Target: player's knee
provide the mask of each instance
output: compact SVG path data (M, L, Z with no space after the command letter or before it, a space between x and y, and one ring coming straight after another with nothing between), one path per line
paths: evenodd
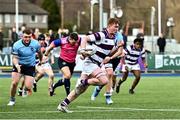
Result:
M113 72L110 72L106 74L109 76L113 76L114 75Z
M69 79L71 78L71 75L67 74L68 75L64 75L64 78Z
M44 72L40 71L39 74L41 76L45 75L44 74Z
M140 80L141 77L139 76L134 77L137 79L135 80Z
M50 74L49 77L49 78L53 79L54 78L54 74Z
M12 87L17 87L18 83L19 82L13 81L12 83Z
M26 83L25 86L27 89L31 89L32 88L32 84L30 83Z
M103 79L102 81L101 79L101 84L104 85L108 84L109 80L107 79Z
M109 69L111 70L107 70L107 75L109 76L113 76L114 74L113 70Z

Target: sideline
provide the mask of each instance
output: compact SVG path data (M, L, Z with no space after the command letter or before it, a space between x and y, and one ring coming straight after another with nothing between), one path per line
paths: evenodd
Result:
M142 73L141 75L144 77L180 77L180 73ZM0 73L0 78L10 78L11 77L11 73ZM80 77L80 72L77 72L73 73L73 76L76 77ZM60 73L54 73L55 77L62 77L62 74ZM134 75L131 73L128 75L131 77ZM120 77L121 75L122 74L117 75ZM47 75L44 77L49 77Z

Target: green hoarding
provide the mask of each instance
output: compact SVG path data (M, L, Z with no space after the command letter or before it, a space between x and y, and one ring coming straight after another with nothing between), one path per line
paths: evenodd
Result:
M160 55L148 54L147 59L148 66L148 70L180 70L180 55ZM0 69L8 69L12 67L12 56L9 54L1 54L0 57ZM59 69L57 59L58 61L58 57L55 57L55 64L52 65L53 69L53 70L58 71ZM77 64L76 69L78 69L79 70L78 66L80 66L83 64Z
M148 68L148 69L161 70L180 70L180 55L156 55L150 54L147 56Z

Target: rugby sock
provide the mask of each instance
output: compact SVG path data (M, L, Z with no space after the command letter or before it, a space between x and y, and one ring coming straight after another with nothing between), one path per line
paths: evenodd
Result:
M26 86L24 89L25 91L29 91L30 89L29 90Z
M67 97L70 92L70 79L68 79L64 78L64 86L66 91Z
M104 86L96 86L96 91L99 93L103 87Z
M24 89L22 87L18 87L20 88L18 89L22 91Z
M83 85L84 86L90 85L88 83L88 79L84 79L86 80L81 80L81 82Z
M84 82L85 85L90 85L88 83L88 79L85 79Z
M37 83L35 79L34 79L33 83L36 84Z
M59 86L62 86L64 84L64 80L60 79L61 80L57 80L59 81L55 83L53 87L53 89L54 89Z
M104 86L105 85L103 85L102 85L98 87L100 91Z
M67 106L70 102L66 97L63 102L62 101L61 106Z
M120 79L118 83L118 85L121 85L121 82L122 84L125 80Z
M15 97L12 97L11 95L10 100L11 101L15 101Z
M106 92L105 96L107 100L108 99L112 97L111 96L110 92Z

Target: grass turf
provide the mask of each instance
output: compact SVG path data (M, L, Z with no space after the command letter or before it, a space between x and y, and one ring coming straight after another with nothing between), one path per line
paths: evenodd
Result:
M94 87L90 86L88 90L78 98L69 105L70 110L74 111L73 113L69 114L62 113L56 110L58 104L66 97L65 93L64 86L57 88L55 92L57 94L52 97L48 96L47 78L41 79L38 83L38 89L37 93L33 93L32 95L25 98L19 97L21 96L16 96L16 105L12 107L7 106L9 99L9 91L11 80L11 78L0 78L0 119L180 119L180 90L179 92L180 81L178 77L142 77L140 82L135 91L136 92L133 96L128 93L128 90L133 81L133 77L129 77L127 81L122 84L120 93L118 94L114 92L112 98L114 102L112 105L105 105L104 89L102 90L100 95L95 99L97 100L91 102L90 97ZM75 82L77 78L73 77L71 81L71 89L75 87ZM55 81L58 79L56 77Z

